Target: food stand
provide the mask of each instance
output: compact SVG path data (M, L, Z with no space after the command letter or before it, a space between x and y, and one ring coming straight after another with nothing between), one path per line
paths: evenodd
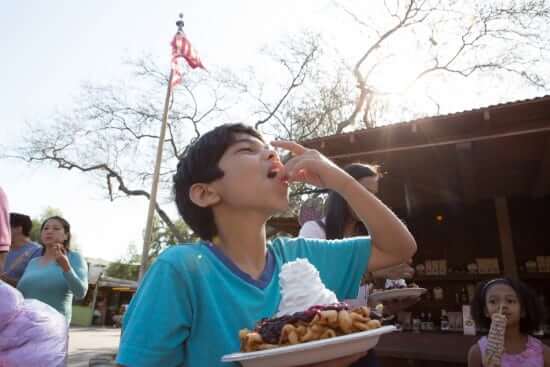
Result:
M406 331L385 336L376 349L384 366L465 366L468 349L479 336L462 335L461 320L454 323L451 331L440 332L438 326L442 309L457 317L462 315L462 305L470 303L476 283L502 275L522 280L535 290L546 311L550 314L550 213L550 95L540 98L497 105L443 116L439 116L308 140L303 144L320 151L341 166L354 162L380 164L385 175L380 183L379 197L405 222L417 240L418 251L413 260L416 269L415 282L428 290L420 302L409 310L410 314L405 316L404 329L410 329L410 318L421 317L432 322L431 327L416 333ZM269 223L273 228L295 235L299 229L295 218L273 218ZM550 322L545 320L543 342L550 344Z

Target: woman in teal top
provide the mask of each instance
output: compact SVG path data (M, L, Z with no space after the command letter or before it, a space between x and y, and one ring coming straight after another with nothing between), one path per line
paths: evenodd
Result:
M69 223L61 217L53 216L43 222L40 235L41 241L44 246L42 256L32 259L29 263L17 286L25 298L37 299L51 306L64 315L70 324L73 298L82 299L86 294L88 285L87 270L87 265L82 256L74 251L70 251L70 240L71 236Z

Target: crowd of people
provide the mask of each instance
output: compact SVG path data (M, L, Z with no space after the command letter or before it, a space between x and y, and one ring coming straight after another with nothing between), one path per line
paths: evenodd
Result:
M86 262L79 253L71 250L70 246L71 232L70 225L63 217L53 216L44 220L41 226L39 243L33 242L30 237L32 226L32 219L25 214L9 212L8 198L0 186L0 366L27 366L31 365L50 366L65 366L68 343L68 327L70 323L73 299L80 299L85 296L88 286L88 275Z
M306 259L315 266L325 284L339 299L360 305L368 304L368 292L364 279L411 277L413 273L409 263L416 251L416 242L406 226L387 206L376 197L380 175L375 167L359 164L341 168L316 151L288 141L278 141L269 146L255 129L241 124L222 125L203 135L188 148L178 164L174 180L175 202L181 217L200 238L196 243L172 247L162 253L147 272L124 316L123 329L117 360L120 366L227 366L220 357L239 350L239 329L253 329L257 321L276 315L281 299L278 277L284 263L298 259ZM11 309L25 310L28 315L41 315L59 327L59 316L64 317L63 332L65 344L72 300L86 295L86 265L81 256L70 249L70 224L61 217L50 217L41 224L40 244L31 243L29 236L32 223L27 216L8 212L5 194L0 189L0 274L0 314ZM506 337L503 347L502 366L550 366L550 349L530 335L543 319L535 297L522 283L503 277L480 285L473 301L473 316L479 325L487 327L496 313L506 316ZM318 220L305 223L298 237L266 239L266 222L270 217L288 206L288 185L293 182L302 182L330 190L325 216ZM8 334L16 339L15 327L36 327L38 317L17 318L8 324L0 323L0 353L7 350L13 361L22 357L16 347L10 349ZM378 366L379 362L373 352L365 352L321 363L314 366ZM470 350L467 363L472 367L483 366L488 339L481 338ZM292 158L283 164L274 148L290 151ZM394 305L394 312L409 306L419 299L407 299ZM42 334L30 343L48 343ZM61 338L53 332L51 338Z

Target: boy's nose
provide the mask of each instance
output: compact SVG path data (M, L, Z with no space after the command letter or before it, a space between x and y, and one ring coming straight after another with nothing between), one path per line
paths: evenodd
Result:
M272 148L267 148L267 153L266 159L270 161L280 161L280 158L276 151Z

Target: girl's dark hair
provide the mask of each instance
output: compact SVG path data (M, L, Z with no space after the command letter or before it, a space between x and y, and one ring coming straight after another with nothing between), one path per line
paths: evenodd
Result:
M212 209L200 207L193 203L189 196L190 187L196 183L209 183L223 177L224 173L217 165L227 149L234 143L236 134L246 134L263 141L261 134L253 128L242 124L235 124L225 124L217 127L201 136L197 141L190 145L179 161L176 173L173 177L175 202L179 213L192 230L204 240L212 240L218 233L214 218Z
M325 231L327 239L340 239L344 237L344 231L345 225L349 220L352 214L348 205L344 198L339 194L333 191L330 191L327 201L326 208ZM344 167L344 170L354 178L354 179L359 180L366 177L381 177L376 166L371 166L358 163L354 163ZM365 227L362 223L358 223L356 230L357 235L363 235L368 233Z
M41 226L40 231L41 233L43 229L47 222L51 220L56 220L62 224L65 233L68 235L66 240L63 243L64 246L66 250L70 250L70 244L71 236L70 225L68 221L63 218L59 216L52 216L43 221L42 225ZM45 251L45 246L42 251L43 255Z
M511 287L516 293L519 299L521 316L520 321L520 332L524 334L531 334L540 328L544 317L542 305L538 301L535 293L524 283L520 281L505 277L491 280L478 285L471 303L471 312L473 318L479 328L490 329L491 319L486 316L486 298L487 292L494 284L505 284Z

